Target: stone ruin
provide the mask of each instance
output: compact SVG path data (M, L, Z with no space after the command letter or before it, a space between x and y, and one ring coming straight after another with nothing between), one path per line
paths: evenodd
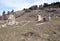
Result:
M43 16L43 18L41 15L37 15L37 22L39 23L49 21L51 20L51 16L49 14L48 18L47 16Z
M41 15L37 15L37 21L40 22L43 20L42 16Z
M11 14L9 15L7 20L5 20L4 24L1 26L4 27L7 25L11 25L10 26L19 24L16 22L15 15Z
M10 14L8 18L7 23L9 25L14 25L16 21L15 18L16 17L12 14Z

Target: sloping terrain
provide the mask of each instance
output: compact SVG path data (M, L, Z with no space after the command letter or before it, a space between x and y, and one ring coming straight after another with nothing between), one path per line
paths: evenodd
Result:
M17 15L16 20L17 21L20 23L18 25L8 26L7 26L3 28L4 27L0 28L0 41L60 41L60 19L58 19L54 18L53 20L53 17L51 21L44 22L42 23L38 23L36 20L37 15L40 14L42 14L40 15L44 17L47 16L51 13L52 15L52 13L55 14L55 12L48 12L45 10L33 10L29 12L22 11L20 12L21 11L16 11L16 17ZM57 10L58 12L60 11L58 10ZM56 14L57 14L57 13L56 12Z
M45 23L40 25L41 24L33 21L32 22L20 22L20 24L16 26L15 24L14 26L7 26L8 27L0 28L0 41L60 41L60 20L55 20L55 21L53 20L49 22L44 22ZM29 36L29 32L31 32L31 33L36 33L37 35L35 36L35 34L33 34L32 36ZM26 34L27 33L28 36L24 36L24 34ZM39 25L36 25L36 24L39 24ZM26 24L25 26L24 24ZM24 25L24 26L23 25ZM39 35L38 35L39 34ZM39 36L39 37L38 37Z
M56 16L57 15L57 16L60 16L60 8L51 8L51 9L45 8L44 10L31 10L32 11L27 12L23 10L21 12L18 11L16 11L16 16L18 16L16 19L18 21L28 20L28 21L31 20L31 21L35 21L37 19L37 15L39 15L40 14L42 17L45 17L48 18L49 14L51 14L52 17ZM23 12L21 13L21 12Z

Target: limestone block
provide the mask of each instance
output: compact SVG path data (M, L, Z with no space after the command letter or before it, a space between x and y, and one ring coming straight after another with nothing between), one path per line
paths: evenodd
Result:
M38 21L42 21L43 20L41 15L38 15L37 17Z
M15 20L15 16L12 14L10 14L8 18L8 25L14 25L16 21Z

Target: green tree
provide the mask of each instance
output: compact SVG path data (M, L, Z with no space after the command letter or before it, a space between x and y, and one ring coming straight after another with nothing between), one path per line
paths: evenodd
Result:
M28 9L33 10L37 10L38 8L38 6L36 5L32 6Z
M10 14L10 11L8 11L7 14Z
M12 9L11 13L13 13L15 11Z
M2 15L5 16L5 11L3 11Z
M5 11L3 11L2 14L3 18L2 16L2 19L5 20Z
M49 4L48 3L44 3L44 7L48 7Z

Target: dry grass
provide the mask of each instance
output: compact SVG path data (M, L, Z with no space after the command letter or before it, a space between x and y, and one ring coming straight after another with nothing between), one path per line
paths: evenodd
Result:
M30 22L26 25L23 24L25 24L27 22L23 22L16 26L17 25L12 26L8 26L3 28L0 28L0 41L60 41L60 20L58 19L54 19L48 22L45 22L45 24L39 25L37 26L35 25L39 23L35 22L36 18L36 16L34 16L34 15L39 14L43 14L41 13L47 14L47 12L43 11L45 12L40 11L38 13L37 10L35 11L33 11L29 13L24 13L26 14L22 16L17 18L16 20L20 22L20 21L24 20L24 21L28 20L26 21L33 21L34 22ZM30 40L25 40L27 39L23 36L21 35L27 33L28 32L35 32L41 36L43 37L41 38L36 39L35 37L30 37ZM31 15L29 14L33 14L33 16L35 17L32 17L32 18L27 15ZM19 14L21 13L19 12L15 12ZM25 26L21 26L23 25L24 25ZM1 22L0 24L1 26ZM32 20L32 19L33 19L34 20ZM47 38L47 36L48 36L48 37Z
M22 34L26 33L26 32L36 32L39 33L41 35L41 32L43 37L47 37L46 35L49 35L49 37L47 39L44 39L44 38L39 38L40 40L35 39L34 37L29 40L25 40L25 41L60 41L60 33L59 32L60 31L60 21L59 20L53 20L42 25L36 26L37 22L31 22L24 26L22 26L20 24L18 26L7 26L8 27L0 28L0 41L24 41L24 40L22 40L22 37L24 38L24 36L22 36ZM43 36L44 34L45 36ZM14 28L14 27L16 27ZM46 35L45 35L46 34Z

